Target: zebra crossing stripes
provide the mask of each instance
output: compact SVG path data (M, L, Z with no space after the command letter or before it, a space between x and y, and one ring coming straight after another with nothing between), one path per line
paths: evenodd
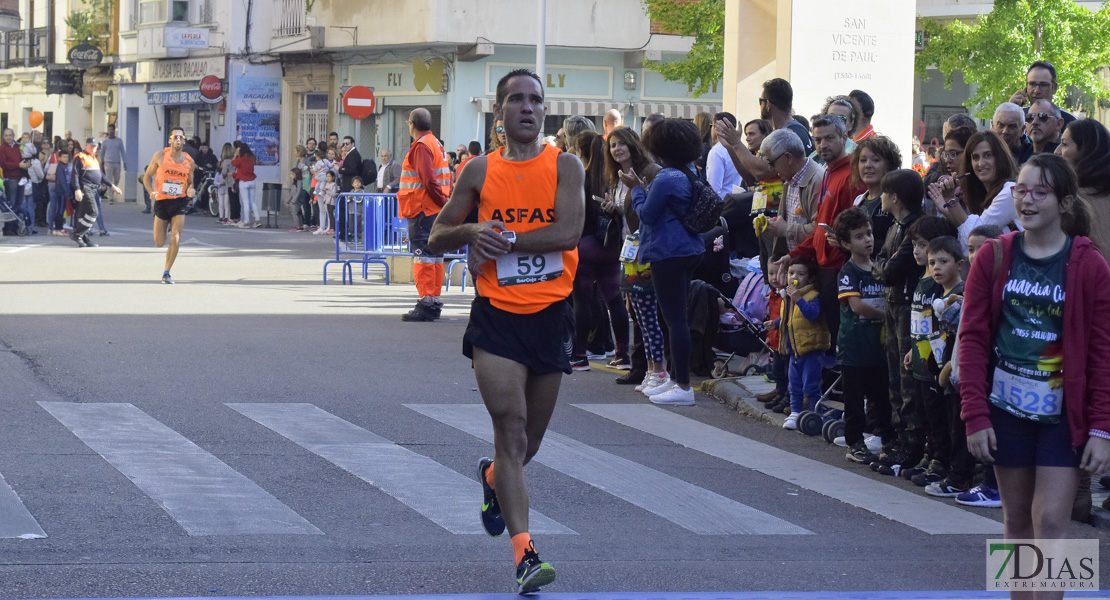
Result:
M578 408L621 424L673 442L870 511L929 534L1002 534L1002 523L973 513L951 504L895 487L734 434L654 406L631 404L573 404Z
M431 459L398 445L310 404L246 403L228 403L227 406L383 491L453 534L486 534L480 525L481 487L475 478L465 476ZM537 533L554 534L576 534L576 532L533 510L529 515L530 530Z
M209 453L131 404L119 403L92 403L38 402L41 406L157 503L190 535L283 534L323 534L318 529L260 487Z
M784 535L811 534L808 530L710 491L615 455L592 447L556 432L549 431L545 434L543 447L533 460L629 502L697 534L714 535L743 534L775 534ZM486 441L492 443L492 428L489 416L484 406L479 404L432 405L426 404L405 404L412 410Z
M45 532L24 505L16 493L7 483L4 477L0 474L0 538L12 538L33 539L47 537Z

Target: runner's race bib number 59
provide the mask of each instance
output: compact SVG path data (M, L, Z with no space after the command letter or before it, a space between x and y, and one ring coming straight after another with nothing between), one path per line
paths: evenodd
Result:
M498 286L508 286L542 282L555 279L563 275L563 267L562 252L555 251L543 254L517 253L510 253L498 258L496 263Z
M179 198L184 196L184 184L179 182L165 181L162 186L161 193L164 198Z
M1009 373L1008 371L996 367L994 371L991 396L995 399L1003 401L1023 415L1029 418L1036 419L1046 417L1058 417L1062 412L1061 391L1060 387L1052 387L1049 382L1032 379Z

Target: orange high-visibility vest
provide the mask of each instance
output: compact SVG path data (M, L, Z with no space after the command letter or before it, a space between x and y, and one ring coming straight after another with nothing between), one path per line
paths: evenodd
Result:
M410 159L412 150L404 158L400 180L400 188L397 193L400 218L410 218L422 213L426 215L438 214L442 208L432 200ZM433 168L434 184L439 186L444 196L449 197L451 193L451 174L445 151L434 136L430 132L413 142L412 149L416 148L417 144L424 144L433 154Z

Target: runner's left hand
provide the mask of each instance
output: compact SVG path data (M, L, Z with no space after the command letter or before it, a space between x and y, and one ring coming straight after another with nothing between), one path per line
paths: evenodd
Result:
M191 198L195 195L195 190L193 186L190 186L187 190L187 196Z

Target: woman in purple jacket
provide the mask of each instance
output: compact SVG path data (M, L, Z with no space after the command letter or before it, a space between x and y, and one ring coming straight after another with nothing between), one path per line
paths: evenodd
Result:
M1110 370L1104 366L1110 358L1110 305L1104 291L1110 288L1110 266L1087 237L1091 213L1079 194L1077 176L1068 163L1058 155L1035 155L1022 169L1012 195L1023 232L1011 233L982 247L976 256L966 283L964 312L959 335L960 389L969 450L978 460L994 465L1004 512L1004 526L1006 539L1059 539L1065 537L1081 469L1095 475L1110 468ZM1038 594L1037 598L1062 597L1060 593Z

